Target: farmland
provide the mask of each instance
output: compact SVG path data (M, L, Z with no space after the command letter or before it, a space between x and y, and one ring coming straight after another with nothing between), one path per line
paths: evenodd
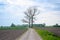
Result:
M0 40L15 40L21 36L22 36L23 33L27 31L27 27L25 26L18 26L14 27L0 27ZM43 40L59 40L60 38L60 27L38 27L34 27L34 30L36 28L36 32L41 36Z
M0 40L16 40L16 38L20 37L23 33L27 31L27 28L25 27L4 27L0 28Z
M60 40L60 28L58 27L43 27L39 28L35 28L37 33L44 39L42 40Z
M50 32L54 33L55 35L60 36L60 27L42 27L39 29L48 30Z

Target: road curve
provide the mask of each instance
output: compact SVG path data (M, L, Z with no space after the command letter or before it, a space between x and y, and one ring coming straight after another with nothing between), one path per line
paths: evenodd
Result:
M36 33L34 29L30 28L29 28L27 32L25 33L20 37L15 40L42 40L42 38Z

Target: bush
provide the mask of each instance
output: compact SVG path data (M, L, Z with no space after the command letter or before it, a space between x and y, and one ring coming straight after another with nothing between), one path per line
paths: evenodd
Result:
M11 26L12 27L16 27L16 25L12 23Z

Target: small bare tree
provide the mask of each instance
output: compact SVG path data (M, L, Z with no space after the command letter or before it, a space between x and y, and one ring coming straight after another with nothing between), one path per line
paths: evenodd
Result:
M35 19L35 16L39 14L39 12L36 7L32 7L28 9L26 9L28 10L24 12L25 16L25 19L21 20L24 21L22 22L29 23L29 27L33 28L31 27L33 27L33 23Z

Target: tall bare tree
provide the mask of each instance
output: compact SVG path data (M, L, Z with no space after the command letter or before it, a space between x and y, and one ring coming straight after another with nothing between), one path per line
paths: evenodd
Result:
M24 12L25 16L25 19L21 20L24 21L22 22L29 23L29 27L33 28L31 27L33 27L33 23L35 19L35 16L39 14L39 12L37 8L35 7L30 7L32 8L28 8L27 11Z

